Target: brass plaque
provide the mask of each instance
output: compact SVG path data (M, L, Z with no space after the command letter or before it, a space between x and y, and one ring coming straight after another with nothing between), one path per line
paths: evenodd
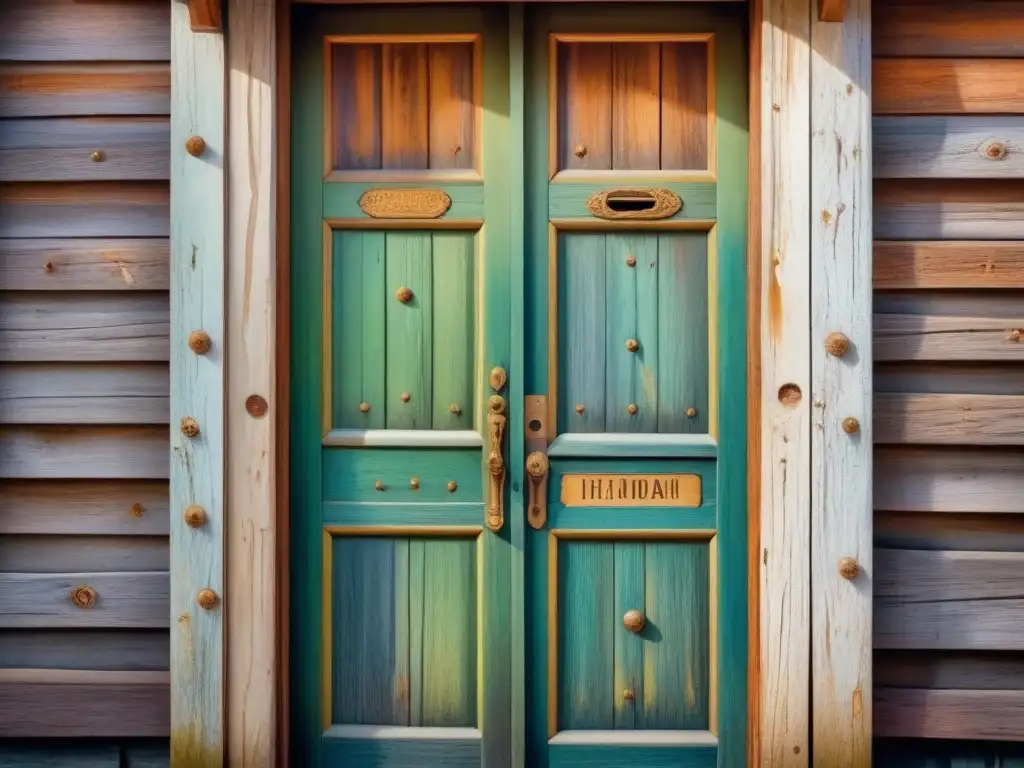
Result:
M699 507L701 502L701 479L699 475L689 474L667 474L567 474L562 476L560 501L568 507Z
M447 212L451 205L451 199L444 191L433 189L374 189L366 192L359 198L359 206L364 213L375 218L424 218L428 219L439 218Z

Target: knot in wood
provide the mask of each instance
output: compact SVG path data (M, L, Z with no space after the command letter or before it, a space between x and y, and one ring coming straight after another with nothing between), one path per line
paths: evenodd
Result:
M638 411L638 406L634 403L630 403L626 409L627 413L631 415L635 415Z
M199 505L189 505L184 512L184 520L189 527L196 528L202 527L206 523L207 517L204 508Z
M454 493L457 489L457 483L453 480L447 482L447 489L450 493Z
M197 604L203 609L208 611L213 609L217 605L218 597L216 593L212 589L206 588L201 590L200 590L197 596Z
M794 407L799 404L802 399L802 392L799 386L794 383L788 383L781 386L778 391L778 400L783 406Z
M859 432L860 427L858 419L854 417L847 417L842 420L842 430L848 434L855 434Z
M825 342L825 348L827 353L836 357L842 357L846 355L849 350L851 343L849 338L845 335L839 332L833 332L828 335Z
M403 286L396 289L395 297L399 302L405 304L412 300L413 296L412 290L407 287Z
M55 268L53 263L49 261L46 261L43 266L44 272L48 273L52 273Z
M130 513L133 517L137 518L141 518L145 512L143 505L140 503L134 503L130 509Z
M986 158L993 160L1001 160L1005 158L1007 154L1007 149L1005 143L997 140L988 140L983 146L983 153Z
M97 163L104 162L106 158L106 153L102 150L94 150L90 155L91 161Z
M253 394L248 397L245 403L246 410L250 416L257 419L262 418L268 413L268 405L265 398L257 394Z
M94 607L97 597L96 591L90 586L83 585L77 586L71 590L70 597L72 604L81 609L90 609Z
M574 154L576 157L581 159L585 157L587 153L587 148L583 145L577 145L574 150Z
M206 147L205 140L199 136L190 136L185 143L185 150L192 156L198 158L204 154Z
M625 343L625 347L630 353L638 351L639 347L639 342L635 339L628 339Z
M201 355L206 354L211 348L212 344L212 340L208 333L202 330L198 330L190 333L188 341L189 348L196 354Z
M639 633L645 625L645 619L644 615L640 610L632 609L625 613L622 620L626 629L633 633Z
M461 414L461 409L458 404L450 404L448 409L451 414L457 415Z
M693 407L689 407L686 411L686 415L690 418L696 417L697 413L697 409Z
M626 264L630 267L635 267L636 263L636 258L633 254L626 257Z
M841 577L849 581L855 580L860 572L860 568L856 559L849 557L844 557L839 562L839 573Z
M181 420L180 429L183 435L190 438L196 438L200 433L200 428L197 422L192 417L186 417Z
M1020 342L1023 337L1024 339L1024 329L1011 329L1009 332L1007 337L1008 341L1016 343L1016 342Z

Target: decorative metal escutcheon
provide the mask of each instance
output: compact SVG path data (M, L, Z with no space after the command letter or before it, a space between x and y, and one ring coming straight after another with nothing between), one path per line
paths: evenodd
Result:
M446 214L452 204L451 197L441 190L433 189L374 189L366 192L359 198L359 207L367 215L374 218L383 218L436 219Z
M620 189L608 190L594 194L587 200L586 207L593 217L609 220L656 220L670 218L682 209L683 203L680 197L668 189L651 188L647 189Z
M503 454L503 442L507 421L505 399L498 395L493 395L488 399L487 430L490 444L487 459L487 466L489 477L489 493L486 512L486 524L489 530L496 533L502 529L504 522L504 510L503 497L506 472Z

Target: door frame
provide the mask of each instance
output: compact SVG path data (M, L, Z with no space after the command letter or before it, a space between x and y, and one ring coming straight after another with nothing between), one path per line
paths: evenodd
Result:
M289 621L290 235L290 6L301 0L225 0L229 68L224 72L225 110L231 128L224 156L228 218L225 257L228 282L254 276L261 284L252 294L272 309L254 325L251 307L240 300L226 303L227 346L231 352L226 435L250 434L248 441L229 439L225 472L227 524L223 532L228 624L220 654L225 703L224 756L229 765L288 765ZM795 683L761 666L767 636L790 624L796 609L781 610L783 590L811 591L809 532L787 551L792 560L768 572L766 542L779 542L761 523L770 518L772 529L807 528L801 519L822 512L811 508L799 488L782 498L772 498L772 430L779 428L778 380L811 385L809 371L797 359L820 345L810 321L787 328L784 334L774 324L784 299L797 301L815 276L806 257L792 267L798 278L781 287L775 278L772 248L781 235L807 242L821 215L812 215L809 168L796 166L788 173L771 173L811 146L810 126L859 139L868 173L846 202L847 218L857 209L858 230L832 243L870 275L871 193L870 174L870 1L852 0L839 31L820 35L834 50L812 55L811 27L821 28L814 0L750 0L747 291L748 764L753 765L784 747L788 762L808 764L810 637L797 637L787 656ZM848 616L832 635L856 626L856 634L830 662L837 681L858 673L857 700L864 710L845 742L871 742L870 586L865 600L847 606ZM836 388L849 392L870 381L870 281L833 320L863 335L857 381L841 381ZM846 75L856 84L858 98L847 111L829 115L826 104L810 103L810 82L815 56L837 66L828 86L838 92ZM859 526L856 544L862 568L870 569L870 454L857 475L842 471L830 481L864 482L868 501L842 513L844 530ZM808 131L792 130L799 120L779 121L776 97L808 91L801 104ZM513 760L523 757L523 696L513 714ZM269 403L268 419L233 400L250 389ZM825 152L814 154L815 169L838 177L838 158ZM512 295L514 322L523 320L522 287ZM862 417L862 441L870 451L870 406ZM805 450L794 470L812 476L809 451ZM815 463L819 475L829 466L828 444ZM522 455L510 457L521 487ZM513 363L522 365L522 345L513 345ZM514 495L509 517L523 519ZM797 407L809 420L811 396ZM836 702L851 700L846 688L835 691ZM190 98L207 87L197 77ZM867 96L867 134L863 133L864 92ZM245 428L252 418L261 419L259 431ZM193 715L203 717L203 702L195 701ZM253 490L252 469L262 470ZM513 669L522 669L522 656L513 659ZM357 0L307 0L348 4ZM513 265L513 276L521 275L521 261ZM867 255L860 239L867 232ZM794 551L806 544L806 556Z

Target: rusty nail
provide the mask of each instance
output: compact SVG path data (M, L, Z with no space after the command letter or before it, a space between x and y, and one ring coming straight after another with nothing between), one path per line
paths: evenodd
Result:
M204 526L207 519L205 511L201 505L190 505L185 509L184 516L184 521L189 527L198 528Z
M839 573L843 579L852 581L857 578L860 568L856 559L849 557L845 557L840 560L839 565Z
M410 488L413 490L419 490L420 486L420 481L418 477L414 477L410 479Z
M97 594L92 587L85 585L73 587L70 593L70 599L73 605L82 609L90 609L95 605Z
M194 438L198 436L200 432L200 428L197 422L192 417L186 417L181 420L180 429L183 435L190 438Z
M365 402L361 402L359 408L360 412L364 414L370 412L370 407L369 403Z
M577 414L581 414L585 412L585 408L583 404L578 404L575 406L575 410Z
M627 412L631 415L635 415L638 411L638 405L632 403L627 406Z
M97 163L105 161L106 155L103 150L95 150L90 154L90 158L92 161Z
M188 345L193 352L199 355L206 354L210 349L212 345L212 340L208 333L202 330L198 330L190 333L188 341Z
M627 255L626 262L627 266L631 267L635 267L636 263L636 257L633 255Z
M381 480L377 480L375 483L375 489L378 491L383 491L385 486Z
M199 136L192 136L186 141L185 146L186 150L192 157L199 157L203 155L206 147L205 140Z
M625 343L625 348L630 352L636 352L639 348L639 342L634 339L628 339Z
M689 407L686 411L686 415L690 418L694 418L697 414L697 410L693 407Z
M245 403L246 409L250 416L257 419L262 418L268 413L268 404L262 396L257 394L253 394L248 397Z
M848 434L856 434L859 430L860 427L858 419L851 417L845 417L842 422L842 430Z
M401 402L405 403L409 402L410 398L410 394L407 392L403 392L400 396Z
M447 487L448 491L454 493L457 489L457 484L454 480L447 482Z
M825 347L828 354L837 357L842 357L849 351L850 345L850 339L844 334L837 332L833 332L828 335L825 342Z
M130 509L130 513L133 517L137 518L141 518L144 513L144 506L140 503L134 503Z
M197 596L197 604L203 609L208 611L213 609L216 605L218 600L217 594L212 589L206 588L201 590L200 590Z
M409 302L413 297L413 293L410 288L403 286L396 290L395 297L398 301L404 304Z

